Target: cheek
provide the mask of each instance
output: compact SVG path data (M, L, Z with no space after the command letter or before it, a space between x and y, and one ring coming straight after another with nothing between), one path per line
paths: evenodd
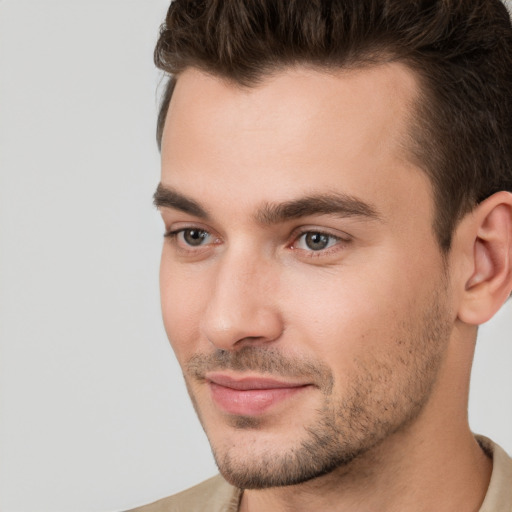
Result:
M199 338L198 333L198 327L202 312L203 297L201 293L201 288L192 278L179 271L165 260L163 255L160 270L160 288L163 322L168 338L180 363L196 349Z
M284 304L291 324L301 325L300 329L313 335L323 338L325 342L354 339L363 336L366 331L377 328L384 328L392 323L394 316L392 312L401 308L397 282L384 283L383 279L379 281L366 272L354 273L350 270L328 275L320 279L316 275L314 280L309 280L303 275L299 275L289 280L290 284L284 292L284 296L289 297Z
M343 374L351 368L356 360L364 359L368 353L378 354L393 350L397 340L406 324L410 323L411 319L421 315L422 306L429 295L425 282L421 285L412 281L404 266L390 265L386 268L381 259L380 266L372 265L340 269L336 272L307 277L307 273L298 274L286 280L287 284L283 295L287 297L285 316L294 335L310 346L307 349L332 367L336 365Z

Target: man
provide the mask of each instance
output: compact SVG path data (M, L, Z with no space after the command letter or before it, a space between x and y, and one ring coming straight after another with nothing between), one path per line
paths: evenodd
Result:
M279 0L176 0L170 8L155 51L157 65L171 75L159 117L158 134L162 155L162 178L154 197L166 229L161 266L161 288L164 323L198 415L208 437L221 475L181 494L138 509L142 511L460 511L503 512L512 510L512 461L494 442L471 434L467 419L469 378L478 325L490 319L512 292L512 30L507 10L499 0L436 0L428 1L375 0L299 1Z

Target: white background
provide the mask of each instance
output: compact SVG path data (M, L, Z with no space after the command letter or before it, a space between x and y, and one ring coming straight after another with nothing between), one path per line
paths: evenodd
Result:
M159 158L154 139L159 75L152 65L152 52L168 0L0 0L0 512L71 512L118 511L174 493L216 472L208 445L193 412L161 324L158 297L158 264L162 227L150 200L159 177ZM473 429L493 437L512 453L512 306L510 302L492 322L482 328L475 365L470 411Z

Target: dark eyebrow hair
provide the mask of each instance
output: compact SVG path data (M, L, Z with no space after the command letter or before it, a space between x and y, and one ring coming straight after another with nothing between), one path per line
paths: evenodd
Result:
M255 215L257 222L267 225L274 224L313 215L329 214L344 217L365 217L370 219L381 220L380 216L374 207L354 197L344 194L317 194L280 203L266 203L259 209ZM157 208L166 207L178 210L206 220L210 219L208 212L197 202L173 189L159 183L153 197L153 203Z
M195 201L179 193L178 192L159 183L153 197L153 204L158 208L166 207L175 209L204 219L208 219L209 215L206 210Z
M278 204L267 204L257 213L256 218L261 224L274 224L312 215L331 214L343 217L364 217L376 220L381 220L381 217L373 206L351 196L343 194L317 194Z

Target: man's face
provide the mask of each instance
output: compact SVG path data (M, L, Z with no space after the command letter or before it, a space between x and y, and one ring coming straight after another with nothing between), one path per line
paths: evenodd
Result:
M452 326L446 270L432 230L433 202L429 180L407 158L408 119L417 88L413 75L398 63L364 70L328 74L305 68L284 70L253 88L243 88L191 69L179 76L170 107L163 138L161 186L156 198L169 236L165 238L161 266L162 310L167 333L184 373L187 386L222 473L230 482L247 489L298 483L339 468L422 418L434 385Z

